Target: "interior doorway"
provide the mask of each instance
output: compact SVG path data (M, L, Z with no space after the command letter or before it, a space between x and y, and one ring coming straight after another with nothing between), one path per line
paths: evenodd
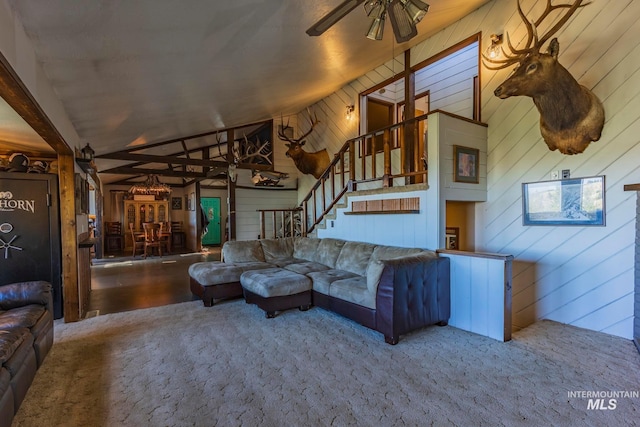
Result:
M445 244L447 249L452 249L466 251L475 251L475 202L451 201L446 201L446 239Z
M394 110L395 106L393 103L371 97L367 97L366 120L366 133L387 127L394 123ZM384 148L383 141L383 135L378 135L374 137L371 145L367 144L366 155L374 153L382 152ZM394 143L392 141L392 148L396 148Z
M202 236L202 246L216 246L221 244L221 202L219 197L203 197L201 200L201 205L208 222L207 229L207 233Z

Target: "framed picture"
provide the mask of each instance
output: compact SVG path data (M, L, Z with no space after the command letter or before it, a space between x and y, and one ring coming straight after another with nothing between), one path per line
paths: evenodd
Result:
M454 182L473 183L479 183L479 150L472 148L454 145Z
M84 214L89 212L89 204L88 200L89 196L89 186L87 181L83 178L81 174L75 172L74 196L75 194L75 209L77 215Z
M605 226L605 180L604 176L525 183L522 184L523 198L523 225L553 225Z
M172 197L171 200L171 209L174 210L182 210L182 198L180 197Z
M459 250L459 227L446 227L445 244L445 249L455 250Z

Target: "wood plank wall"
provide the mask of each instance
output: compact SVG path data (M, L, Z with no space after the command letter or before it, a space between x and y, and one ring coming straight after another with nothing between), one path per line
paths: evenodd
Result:
M540 135L538 112L529 98L497 99L492 92L509 74L511 70L491 71L483 67L480 72L482 120L488 124L489 142L487 165L488 201L476 205L476 248L480 250L514 255L513 274L513 322L515 328L524 327L538 319L545 318L632 339L635 194L623 191L623 185L640 182L640 70L640 44L637 36L640 32L640 2L629 0L608 1L596 0L575 14L565 27L556 34L560 43L559 61L585 86L592 89L605 105L606 121L601 140L592 144L582 155L567 156L548 150ZM521 183L549 179L551 172L569 168L572 177L606 175L606 227L523 227ZM526 31L517 13L516 0L494 0L426 40L412 49L411 59L417 63L478 32L482 31L482 48L488 46L490 33L508 32L513 42L518 44L526 37ZM332 153L347 139L357 135L356 120L346 123L343 112L345 105L357 102L357 94L391 76L391 60L312 106L321 110L327 123L309 141L316 149L327 147ZM539 14L545 2L531 0L522 0L524 13ZM392 67L396 70L402 69L400 55ZM306 194L302 184L299 198Z
M237 240L249 240L259 238L260 232L260 216L257 209L295 208L297 204L297 191L285 189L279 190L273 190L238 188L236 191L236 210L237 232ZM272 235L272 229L268 228L266 233L267 237Z
M560 44L559 61L586 87L591 88L604 103L606 122L601 140L594 143L581 155L567 156L548 150L540 135L538 123L539 115L529 98L502 101L490 95L510 71L483 72L483 116L489 123L488 181L490 201L476 212L480 225L478 242L488 250L514 254L513 322L516 327L523 327L540 318L547 318L561 322L631 338L633 311L634 197L623 191L623 184L638 181L640 174L638 166L640 121L640 48L638 44L640 3L631 1L595 2L576 13L567 27L557 34ZM570 168L572 177L606 175L606 227L523 227L521 217L521 183L549 179L551 171ZM518 18L504 14L501 8L513 9L513 1L494 1L489 15L502 15L508 32L522 38L526 33ZM524 11L537 10L544 4L528 1L523 3Z
M451 316L449 320L449 325L496 339L500 341L507 341L511 339L511 319L511 301L512 257L492 254L483 254L453 251L443 251L439 255L450 258L451 272Z
M318 228L317 235L321 238L334 238L405 247L427 247L426 237L427 233L426 192L421 190L406 191L401 194L395 193L387 193L351 196L347 198L348 207L344 209L339 209L334 220L329 219L326 228ZM404 199L412 199L412 207L419 211L419 213L398 213L378 215L348 215L352 210L353 204L366 203L372 199L383 204L385 200L396 200L400 198Z

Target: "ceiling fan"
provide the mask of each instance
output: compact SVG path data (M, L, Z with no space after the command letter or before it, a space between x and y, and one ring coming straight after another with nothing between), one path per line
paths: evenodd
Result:
M311 36L319 36L358 6L363 3L366 14L373 19L366 36L372 40L382 40L385 21L388 15L391 22L397 43L405 42L417 35L416 24L421 21L429 9L429 5L419 0L346 0L339 5L308 29L306 33Z

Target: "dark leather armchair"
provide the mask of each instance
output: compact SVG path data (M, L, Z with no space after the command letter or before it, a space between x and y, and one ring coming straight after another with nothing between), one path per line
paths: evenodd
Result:
M44 359L53 345L53 308L52 287L48 282L40 281L32 281L0 285L0 427L10 426L14 415L19 408L36 374L37 369L42 365Z

